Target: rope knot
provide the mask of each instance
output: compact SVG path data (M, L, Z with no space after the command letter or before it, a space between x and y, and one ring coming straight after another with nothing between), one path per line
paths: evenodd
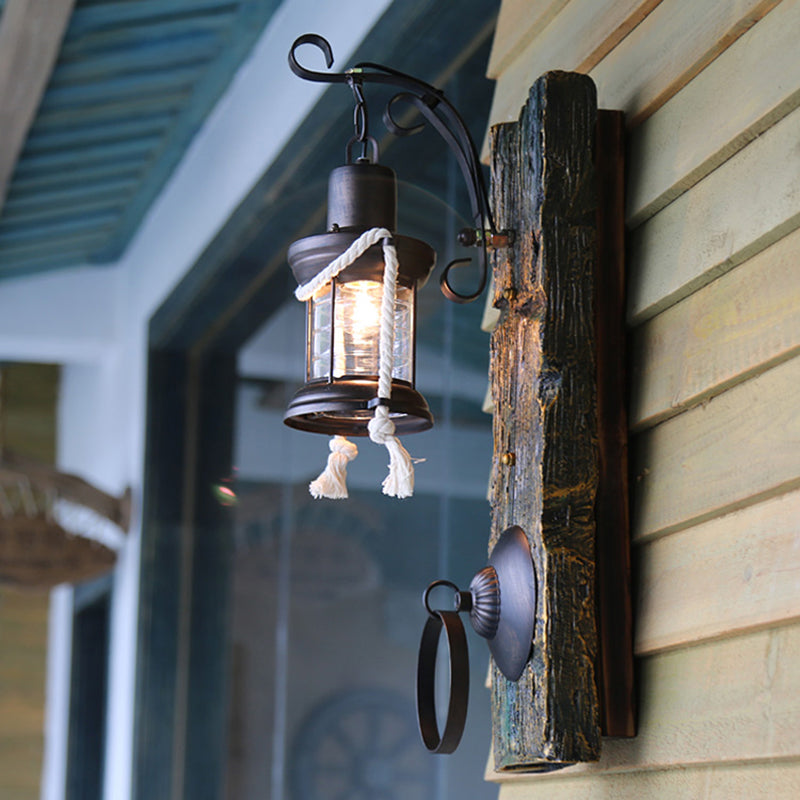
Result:
M389 410L385 405L376 407L374 415L368 423L368 430L371 441L377 444L386 444L389 439L395 437L395 427L394 423L389 416Z
M315 499L325 498L332 499L345 499L349 496L346 484L346 470L348 462L353 460L358 454L357 446L341 435L330 438L329 445L330 453L326 468L316 479L309 484L309 491Z

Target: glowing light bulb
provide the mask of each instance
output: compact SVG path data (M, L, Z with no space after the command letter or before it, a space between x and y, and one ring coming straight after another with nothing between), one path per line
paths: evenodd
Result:
M350 324L354 342L361 346L374 342L380 323L381 296L382 284L369 281L355 281L347 285L352 295Z

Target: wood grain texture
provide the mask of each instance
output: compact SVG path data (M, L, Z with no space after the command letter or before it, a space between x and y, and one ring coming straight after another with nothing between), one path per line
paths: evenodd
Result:
M800 113L800 108L783 119L631 234L629 246L629 294L628 319L631 324L638 324L654 316L759 252L800 226L800 160L797 156L800 139Z
M0 208L2 206L13 170L49 79L75 0L6 0L0 19L0 131L2 135L0 150Z
M629 144L626 223L634 229L679 196L775 123L800 105L800 61L796 52L800 18L800 2L782 2L724 52L660 109L631 132ZM639 42L644 55L651 54L645 42Z
M800 762L800 740L797 735L797 721L800 717L800 671L796 667L800 652L800 625L792 624L646 657L641 663L642 702L639 713L639 733L635 739L604 739L601 759L595 764L581 764L560 772L536 777L492 772L487 776L532 793L535 786L552 798L560 782L578 778L585 789L571 796L582 798L613 774L620 782L645 779L634 777L655 770L671 769L677 772L700 767L735 767L737 762L760 762L784 759ZM756 792L751 797L770 796Z
M632 532L633 541L640 541L693 525L800 486L800 416L797 409L797 388L800 384L800 358L794 358L711 399L708 403L685 412L637 436L631 445L634 477Z
M722 277L640 326L632 340L631 426L635 431L650 427L800 353L800 229L791 233Z
M630 126L634 127L661 107L777 4L781 0L732 0L696 3L685 0L664 0L606 58L589 72L596 83L601 104L624 110Z
M734 636L746 630L800 620L800 492L795 491L642 545L639 549L636 652L640 655L714 638Z
M490 115L490 124L513 119L524 99L530 77L548 69L565 69L588 73L597 83L600 106L624 110L630 126L635 126L654 113L778 4L781 0L734 0L730 2L690 3L685 0L615 1L572 0L552 22L544 32L530 41L499 75ZM487 158L487 142L482 153Z
M533 39L542 34L551 21L560 13L569 0L505 0L501 6L493 39L486 77L497 78L505 69Z
M534 84L518 124L498 126L494 131L492 174L498 225L516 229L515 245L494 257L494 303L504 311L491 339L491 376L494 405L494 450L491 494L493 513L491 546L512 523L522 527L530 539L537 578L537 611L532 658L519 682L509 682L493 667L493 735L495 762L499 769L533 769L597 758L600 738L595 677L596 641L594 611L594 503L598 477L594 378L593 291L596 197L593 158L596 111L595 87L586 76L558 72L545 75ZM514 453L514 464L503 464L505 453Z
M645 798L668 798L672 800L751 800L757 798L770 798L774 800L795 800L800 794L800 762L794 760L784 762L735 764L682 769L663 769L630 773L575 775L570 772L552 779L540 780L536 783L515 783L504 785L500 791L499 800L576 800L641 800Z
M533 36L498 78L489 119L489 125L516 120L527 97L528 88L533 78L549 70L572 70L587 73L622 41L662 0L571 0L542 32L530 31ZM481 155L488 161L489 156L488 131Z

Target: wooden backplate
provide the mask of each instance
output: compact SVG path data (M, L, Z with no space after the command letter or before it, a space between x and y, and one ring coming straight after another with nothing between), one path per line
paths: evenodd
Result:
M494 255L494 305L502 311L491 341L491 379L494 404L494 450L491 493L493 517L490 549L505 528L519 524L529 537L537 579L537 611L531 660L519 681L511 683L492 667L493 743L496 768L544 771L599 758L601 734L629 735L633 733L627 497L623 356L622 273L622 133L621 115L600 113L599 135L595 86L589 77L573 73L551 72L536 81L518 122L495 126L492 131L492 182L498 227L515 231L513 245ZM596 149L603 167L595 170Z

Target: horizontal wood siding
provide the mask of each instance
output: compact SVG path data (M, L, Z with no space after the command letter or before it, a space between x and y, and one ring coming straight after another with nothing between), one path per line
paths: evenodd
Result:
M639 735L633 740L604 739L601 761L543 775L486 773L499 784L501 800L635 798L787 799L800 797L800 476L800 6L799 0L743 0L538 3L535 11L548 24L527 26L522 3L504 0L490 68L498 81L491 122L516 117L519 100L539 73L553 67L588 72L596 80L601 106L625 110L628 124L627 199L630 362L631 485L635 575L635 646L639 667ZM483 323L491 330L496 316L488 310Z

